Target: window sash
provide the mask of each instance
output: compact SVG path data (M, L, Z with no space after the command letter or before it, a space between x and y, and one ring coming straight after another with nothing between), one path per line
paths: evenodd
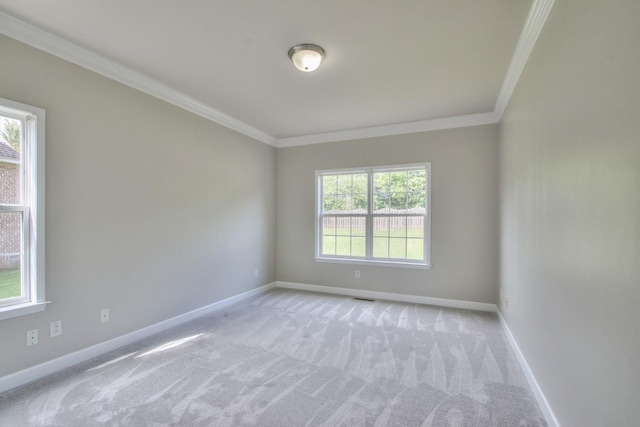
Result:
M21 137L20 160L19 160L21 180L20 187L21 198L19 204L0 204L0 212L22 212L22 234L20 243L21 267L21 297L0 299L0 320L35 313L44 310L47 303L45 295L45 234L44 207L45 199L45 110L11 100L0 98L0 116L20 121Z
M6 205L0 205L0 214L5 213L12 213L17 212L21 213L21 225L20 252L16 253L2 253L1 256L16 255L20 255L20 275L21 295L16 297L12 297L0 299L0 308L20 304L31 303L34 292L32 288L30 278L30 252L29 248L30 236L30 209L28 206Z
M321 214L320 219L320 228L318 231L320 235L319 242L320 247L319 249L319 253L323 257L340 259L346 257L356 259L367 259L368 251L368 247L367 243L369 239L367 232L368 227L367 226L368 220L367 215L359 214ZM335 219L345 218L354 219L361 218L365 220L365 228L363 236L356 235L354 236L352 227L349 234L337 234L337 228L335 236L336 240L339 237L350 236L351 253L353 249L353 237L360 238L364 238L365 242L365 256L349 255L344 255L325 253L324 241L326 237L330 237L330 235L324 235L324 223L326 218L337 218ZM333 252L337 252L337 240L336 242L335 251Z

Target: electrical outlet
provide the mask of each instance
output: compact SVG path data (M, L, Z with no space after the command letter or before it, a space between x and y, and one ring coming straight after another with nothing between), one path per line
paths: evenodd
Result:
M109 309L104 309L100 310L100 323L104 323L109 322L110 318L110 316Z
M26 335L27 339L27 346L30 346L38 344L38 331L36 328L35 330L31 330L27 331Z
M54 337L58 336L62 334L62 324L61 320L59 320L50 323L50 337Z
M358 279L360 278L360 272L359 270L355 270L355 278Z
M259 276L259 271L260 270L256 269L255 268L254 273L255 278L258 278Z
M508 310L509 306L509 298L508 296L504 298L505 305L505 309L506 307Z

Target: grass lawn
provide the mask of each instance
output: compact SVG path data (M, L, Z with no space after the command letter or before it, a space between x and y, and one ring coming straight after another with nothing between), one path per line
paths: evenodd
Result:
M0 270L0 299L21 296L20 277L20 269L6 269Z
M373 242L373 256L381 258L403 258L420 260L424 258L424 243L422 230L408 230L405 237L405 230L384 230L374 233ZM364 232L358 233L354 231L352 236L348 236L349 230L337 230L336 235L331 235L335 230L325 229L323 237L323 253L327 255L365 256L365 241Z

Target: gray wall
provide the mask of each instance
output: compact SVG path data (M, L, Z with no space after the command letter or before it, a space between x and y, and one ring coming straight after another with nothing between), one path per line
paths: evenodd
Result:
M278 211L277 254L278 280L309 284L331 286L490 303L496 303L498 272L498 133L497 124L466 128L278 149L277 207ZM432 162L432 268L428 270L314 262L315 170L322 169L411 163L425 161ZM355 279L354 273L356 269L361 271L361 279Z
M556 2L501 123L501 284L503 296L509 296L510 306L501 305L501 310L561 424L565 426L637 426L640 419L640 368L638 362L640 355L640 53L640 1L575 0Z
M0 321L0 375L5 375L246 291L275 280L275 231L276 149L113 81L5 37L0 37L0 96L47 109L46 154L46 264L47 298L52 302L43 313ZM27 348L25 342L26 330L40 329L40 344ZM48 338L49 321L63 320L63 336ZM100 325L98 318L100 308L111 308L111 322ZM260 269L260 278L253 278L255 269Z

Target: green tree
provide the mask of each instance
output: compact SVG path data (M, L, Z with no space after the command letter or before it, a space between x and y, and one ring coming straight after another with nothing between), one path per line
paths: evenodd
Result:
M418 208L425 208L425 187L426 173L424 169L381 172L373 173L373 206L375 212L388 208L400 212ZM368 182L366 173L345 173L347 174L324 175L322 179L323 195L323 212L339 212L344 213L359 210L367 210L368 196Z
M323 204L325 212L350 212L354 210L367 209L367 174L347 174L327 175L323 176Z
M11 119L5 121L3 128L0 132L0 138L10 145L16 151L20 152L20 122L17 120L9 120Z
M425 181L426 175L424 170L416 170L414 171L400 171L380 172L374 174L374 210L378 210L388 208L395 210L405 210L420 207L424 207L425 199Z

